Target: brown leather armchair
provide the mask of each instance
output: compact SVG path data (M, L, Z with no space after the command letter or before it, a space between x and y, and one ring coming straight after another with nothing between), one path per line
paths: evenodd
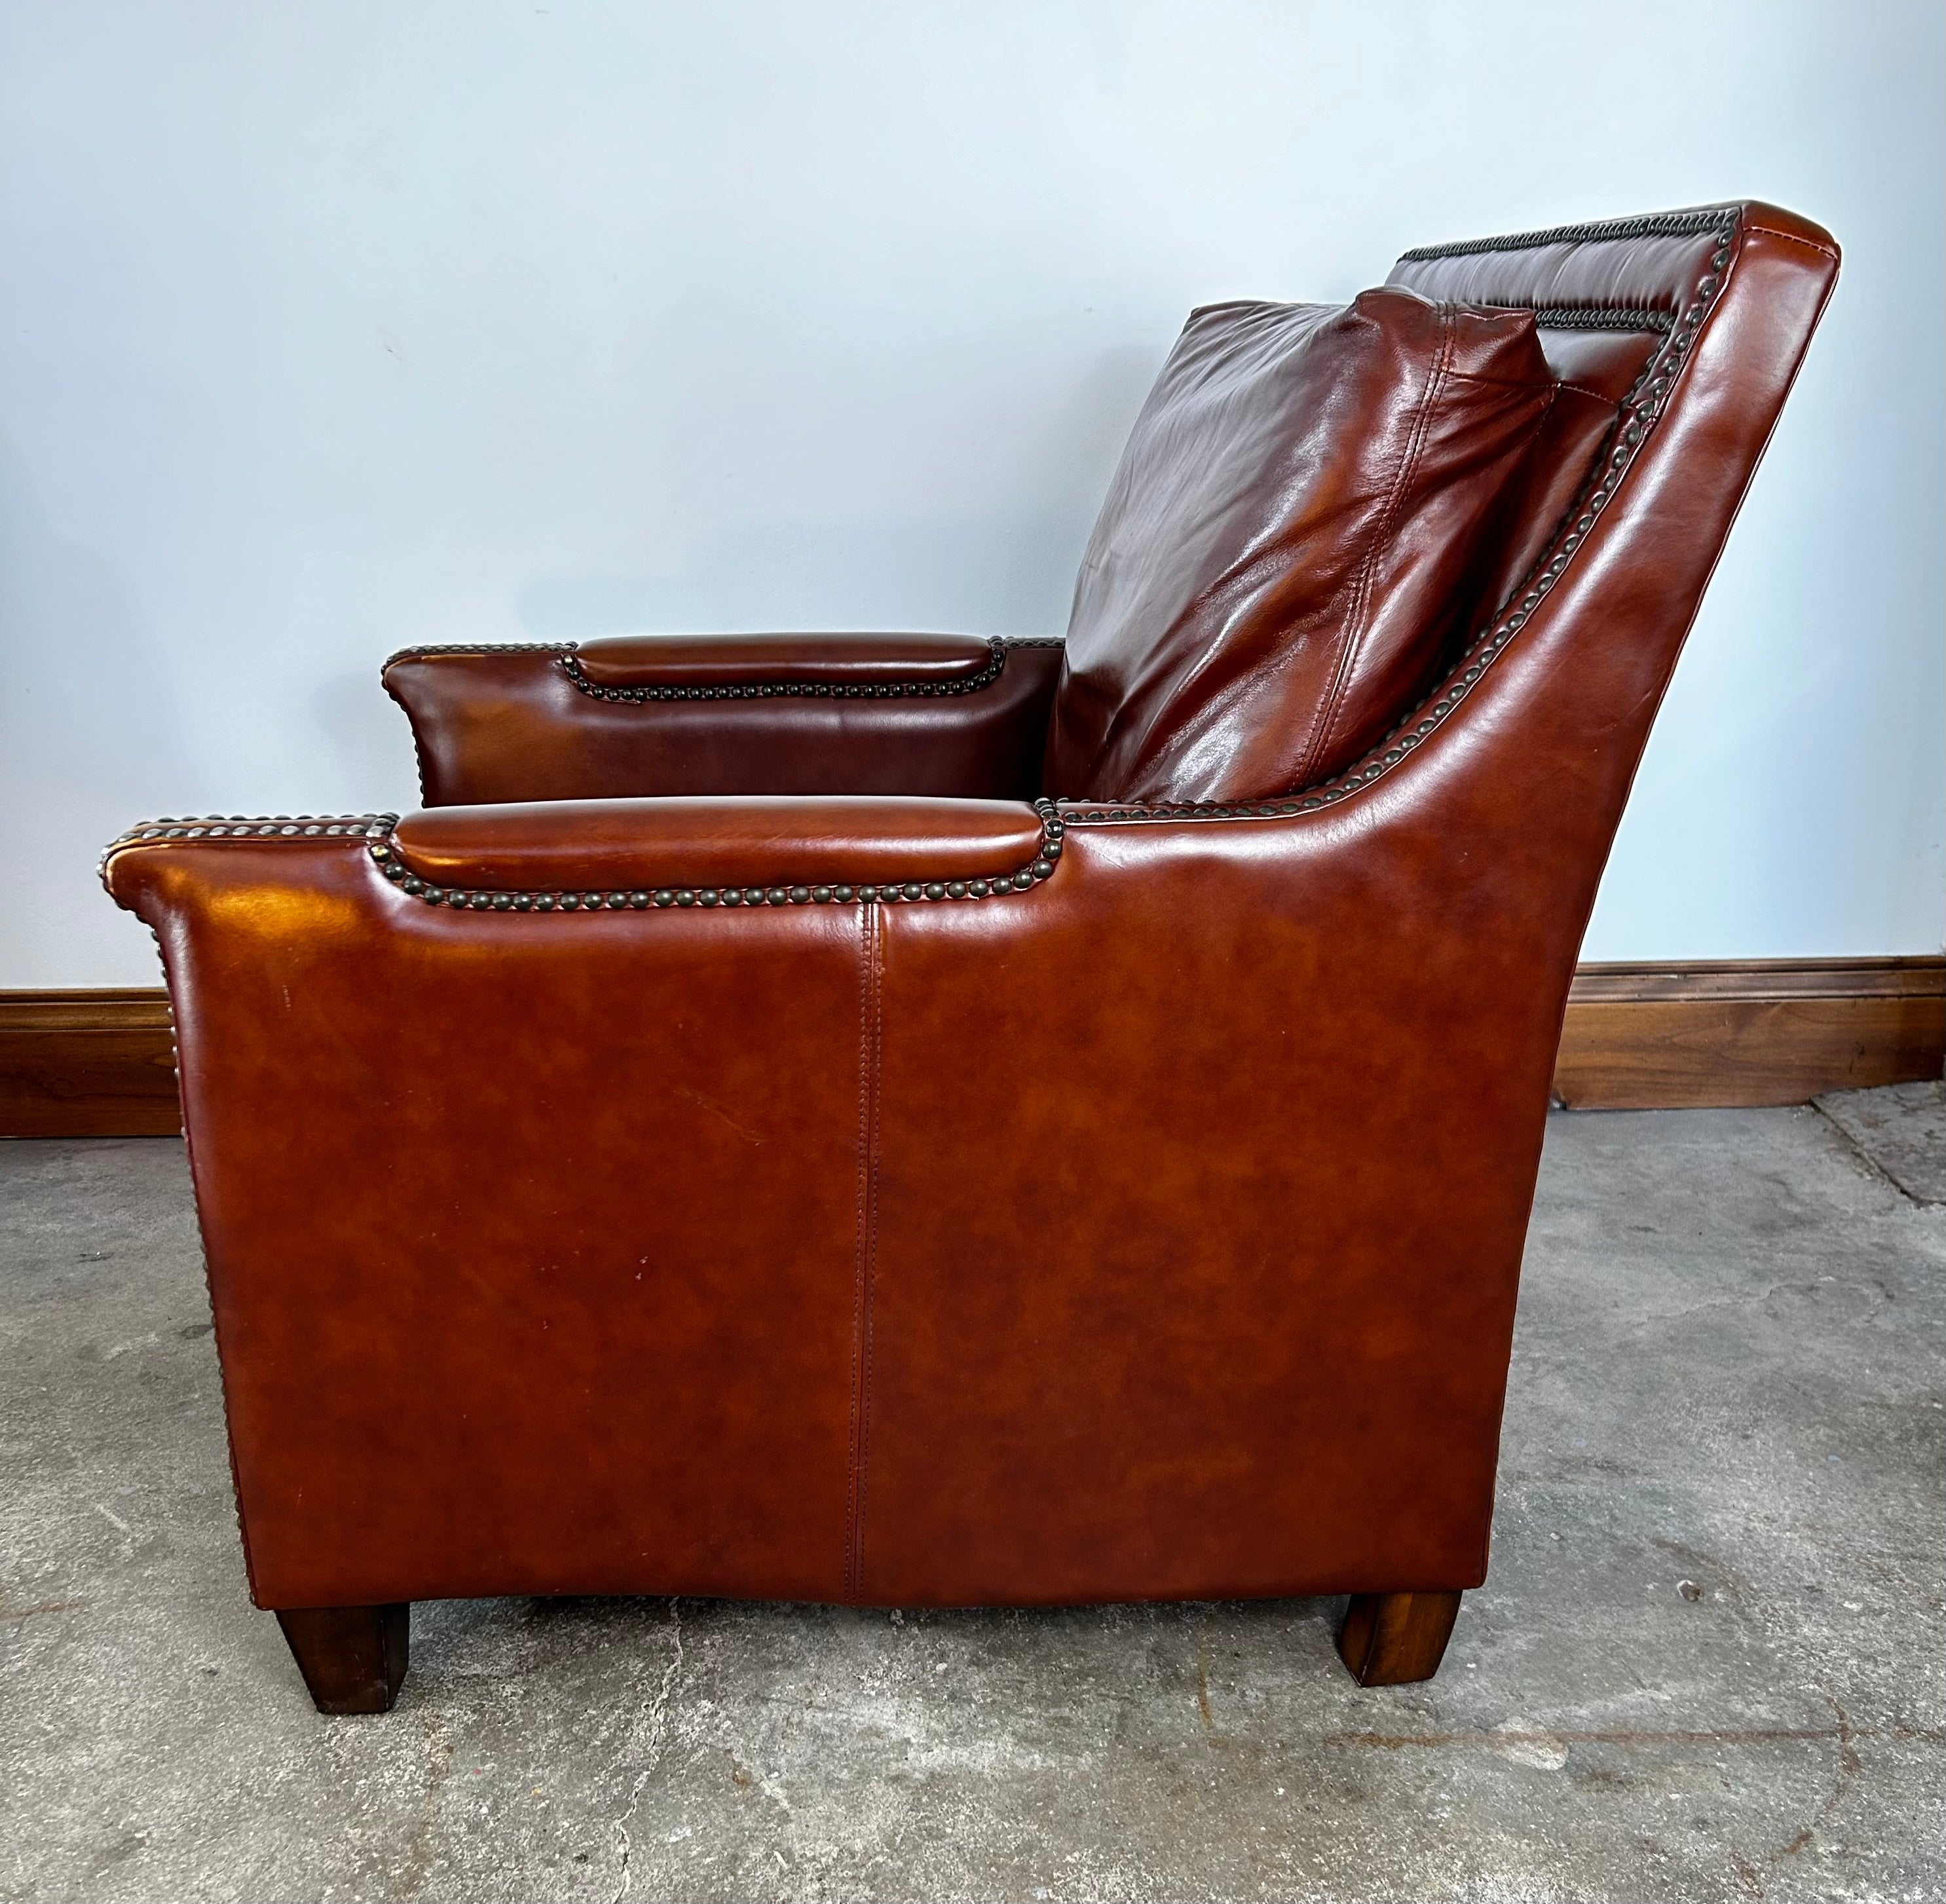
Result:
M1351 1594L1340 1650L1367 1684L1430 1675L1464 1591L1484 1580L1515 1289L1559 1028L1582 930L1656 705L1838 267L1827 234L1775 208L1744 205L1416 251L1346 312L1236 305L1195 315L1137 432L1085 566L1069 643L828 636L610 640L559 648L412 650L386 669L419 742L428 810L408 817L155 821L109 849L109 889L156 930L170 986L248 1566L324 1710L383 1710L404 1672L409 1602L446 1595L682 1593L912 1606Z

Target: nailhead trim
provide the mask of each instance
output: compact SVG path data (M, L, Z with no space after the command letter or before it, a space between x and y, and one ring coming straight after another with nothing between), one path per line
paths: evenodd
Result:
M1597 307L1538 305L1523 301L1479 300L1493 309L1526 309L1533 312L1537 327L1550 329L1666 334L1673 329L1676 320L1673 312L1643 307L1605 306Z
M1444 243L1417 248L1401 254L1400 262L1426 261L1493 252L1510 252L1558 245L1606 242L1650 236L1690 235L1735 227L1740 214L1738 207L1727 205L1545 229L1524 233Z
M363 838L378 869L401 890L425 904L461 911L557 913L676 908L924 902L994 898L1027 891L1052 876L1061 854L1064 823L1051 800L1034 802L1042 825L1041 840L1030 862L1009 872L968 880L917 880L882 885L782 884L766 887L540 891L447 888L422 879L400 858L394 836L399 815L165 817L132 828L113 841L101 856L101 868L119 848L161 839L301 840L322 838Z
M561 913L678 908L729 908L811 905L977 900L1027 891L1052 875L1061 853L1064 823L1052 802L1044 798L1033 803L1042 823L1042 838L1033 860L1009 873L969 880L920 880L879 885L817 884L548 891L449 888L423 880L400 858L389 826L368 834L368 852L381 874L406 894L428 906L459 911Z
M385 837L400 816L394 813L369 813L357 815L341 815L165 816L138 823L117 838L107 850L110 852L122 846L161 838L211 838L295 839L331 837L380 838Z
M1668 397L1710 307L1722 290L1733 255L1741 216L1734 207L1717 211L1666 214L1614 226L1575 227L1513 239L1487 241L1405 255L1410 259L1526 247L1546 243L1713 230L1719 240L1686 308L1670 320L1666 335L1622 399L1616 421L1580 492L1530 571L1439 684L1367 755L1329 782L1274 801L1237 804L1107 804L1092 802L1062 803L1059 810L1067 820L1089 824L1170 819L1283 817L1314 811L1350 798L1399 764L1450 715L1558 582L1665 409Z
M97 862L97 870L104 878L110 856L122 847L158 840L192 839L249 839L254 842L313 840L320 838L357 838L377 841L386 838L400 817L397 813L342 815L162 816L129 828L105 847Z
M990 660L978 674L954 681L905 680L858 684L783 681L714 686L603 687L587 679L576 653L563 653L561 667L578 690L596 699L616 703L728 701L769 698L867 699L960 696L984 689L1000 677L1005 661L1006 646L999 638L989 639Z

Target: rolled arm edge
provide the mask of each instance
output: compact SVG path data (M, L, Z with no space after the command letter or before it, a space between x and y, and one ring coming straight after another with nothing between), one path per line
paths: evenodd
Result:
M348 855L355 855L406 898L459 911L539 912L981 898L1029 890L1052 875L1061 852L1062 822L1050 803L864 797L773 798L760 796L509 804L357 816L160 819L129 829L103 853L100 872L111 898L154 925L196 890L221 891L236 884L302 887L320 877L339 887Z

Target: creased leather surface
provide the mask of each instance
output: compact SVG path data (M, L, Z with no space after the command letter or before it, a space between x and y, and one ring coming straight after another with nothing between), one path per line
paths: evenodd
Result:
M969 878L1016 871L1033 859L1042 830L1035 810L1017 802L874 798L752 796L545 804L437 809L404 816L395 831L401 859L414 872L440 885L511 890L761 885L813 881L875 884L913 878Z
M496 1592L685 1592L919 1603L1463 1588L1482 1578L1515 1292L1555 1043L1579 941L1655 707L1837 269L1824 233L1755 206L1660 418L1544 599L1417 746L1339 804L1274 818L1091 819L1069 807L1059 864L1032 890L979 902L535 915L427 908L385 881L360 838L142 839L111 852L107 878L163 941L253 1588L261 1604L317 1606Z
M429 806L668 795L865 794L1004 799L1030 798L1039 792L1048 717L1060 663L1058 648L1010 647L998 678L966 693L891 699L781 699L612 703L578 691L553 653L508 650L395 658L384 672L385 687L408 714L419 754L424 803ZM761 637L792 645L783 678L859 678L854 637ZM957 678L971 652L958 650L944 677ZM881 648L907 638L870 637Z
M1501 489L1527 450L1554 394L1531 314L1433 304L1407 291L1368 291L1347 307L1231 304L1194 313L1136 422L1082 563L1050 733L1046 776L1049 792L1080 798L1228 801L1268 797L1326 779L1379 737L1432 671L1467 606L1459 591Z

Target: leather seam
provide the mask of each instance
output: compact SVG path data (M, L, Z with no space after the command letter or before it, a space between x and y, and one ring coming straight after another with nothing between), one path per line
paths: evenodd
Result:
M222 1404L227 1459L232 1482L233 1507L246 1566L246 1585L253 1603L261 1606L258 1579L242 1491L233 1415L230 1405L227 1364L223 1351L224 1331L215 1291L215 1256L204 1222L204 1201L199 1193L192 1196L203 1265L205 1293L210 1305L212 1344L218 1354L219 1399ZM187 1086L175 1033L175 980L168 952L160 933L152 925L150 933L155 943L170 998L170 1041L185 1156L195 1190L196 1149L190 1116Z
M1556 390L1571 390L1599 402L1611 410L1619 409L1620 405L1617 399L1593 388L1568 379L1557 380Z
M1310 771L1320 751L1328 746L1355 659L1366 630L1374 578L1381 558L1389 546L1398 509L1428 436L1434 404L1446 381L1457 340L1451 306L1442 305L1440 313L1441 339L1438 356L1419 403L1412 429L1354 590L1354 597L1333 679L1299 761L1296 775L1300 782Z
M1745 232L1762 233L1812 251L1834 263L1839 262L1839 255L1835 248L1822 245L1797 234L1790 233L1768 226L1753 224L1744 227Z
M862 1386L863 1377L868 1190L870 1174L871 1067L871 943L876 925L876 906L867 902L860 907L860 989L858 1169L854 1233L854 1280L843 1583L844 1598L855 1598L858 1553Z
M866 1152L867 1171L862 1278L862 1374L860 1430L857 1456L856 1510L853 1599L863 1599L864 1590L865 1544L869 1502L869 1476L873 1415L875 1336L874 1311L878 1235L878 1196L882 1081L884 934L876 906L867 909L874 916L870 943L871 1110Z

